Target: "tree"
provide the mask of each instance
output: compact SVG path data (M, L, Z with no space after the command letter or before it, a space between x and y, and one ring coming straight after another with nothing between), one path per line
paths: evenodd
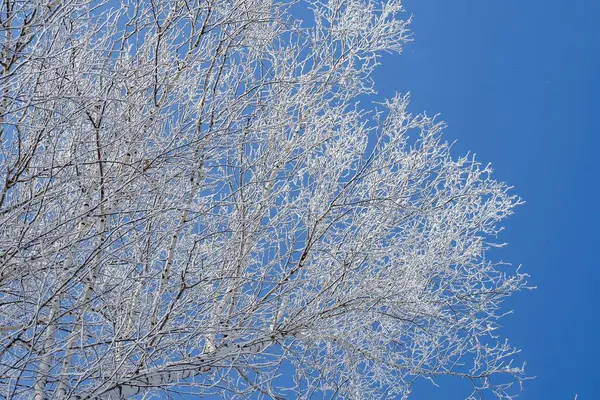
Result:
M383 53L399 53L410 37L399 0L344 0L289 2L259 0L5 0L1 5L0 19L0 391L8 398L101 399L186 393L227 397L306 398L313 396L359 398L407 397L414 379L450 375L471 380L474 395L490 392L503 399L512 396L512 384L524 380L523 369L511 363L516 350L495 335L502 299L525 286L525 275L486 256L500 230L499 224L521 202L506 185L491 179L491 169L469 156L455 159L440 134L445 125L432 117L408 113L408 97L399 95L370 109L362 104L374 91L370 76Z

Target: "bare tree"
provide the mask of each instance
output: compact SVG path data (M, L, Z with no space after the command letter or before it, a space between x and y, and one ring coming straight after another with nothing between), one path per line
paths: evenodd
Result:
M494 335L502 299L525 286L525 275L485 256L500 229L498 225L520 201L506 185L490 178L491 169L469 157L454 159L439 133L445 125L425 115L407 113L408 97L400 95L374 108L365 108L357 101L374 92L370 76L384 52L399 53L409 36L399 0L343 0L291 2L260 0L2 0L0 14L0 391L7 398L63 399L110 399L188 393L236 398L383 398L408 396L414 379L451 375L472 381L474 397L487 393L510 399L514 383L524 379L522 367L511 364L516 350Z

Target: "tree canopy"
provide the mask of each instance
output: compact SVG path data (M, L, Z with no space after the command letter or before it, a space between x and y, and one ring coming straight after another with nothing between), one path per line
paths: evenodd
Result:
M490 248L498 247L499 224L521 201L506 184L493 180L491 168L469 156L456 158L440 134L445 125L434 117L408 112L408 95L399 95L374 107L364 106L374 92L371 74L385 53L399 53L409 39L409 19L398 0L271 1L267 0L5 0L0 7L0 391L7 398L104 399L186 393L234 398L406 398L414 381L448 375L471 381L474 398L485 393L510 399L525 373L511 361L517 351L495 333L503 299L526 286L524 273L487 257Z

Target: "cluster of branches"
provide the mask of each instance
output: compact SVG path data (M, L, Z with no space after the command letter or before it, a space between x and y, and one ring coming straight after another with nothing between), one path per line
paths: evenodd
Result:
M383 52L400 52L409 35L400 0L345 0L286 2L258 0L3 0L0 9L0 392L5 398L102 399L184 393L230 397L308 398L315 395L358 399L408 396L414 379L451 375L472 381L474 396L488 392L510 399L513 383L523 380L523 369L511 363L516 350L494 335L502 299L525 286L524 275L485 257L500 229L498 225L520 202L505 185L490 178L491 169L469 157L454 159L439 133L445 126L429 116L408 114L408 97L398 96L368 112L356 99L374 93L370 76Z

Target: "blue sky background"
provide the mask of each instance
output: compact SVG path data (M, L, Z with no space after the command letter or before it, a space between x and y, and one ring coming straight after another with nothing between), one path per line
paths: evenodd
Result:
M412 111L416 113L425 110L430 114L440 113L449 126L445 134L449 141L457 140L455 151L457 155L472 150L481 162L492 162L498 179L508 182L527 201L506 223L506 233L500 238L510 244L501 253L503 260L522 266L531 276L530 282L537 290L520 293L505 305L515 312L503 321L503 333L515 345L523 349L520 358L527 361L529 374L538 377L526 383L521 399L574 399L576 393L580 399L599 399L600 317L596 292L600 290L600 265L598 253L600 242L600 173L598 153L600 143L597 119L600 103L600 0L461 0L405 0L405 8L416 17L412 26L415 39L400 56L386 56L374 77L381 97L391 97L396 91L412 93ZM453 380L442 381L439 389L417 384L414 399L462 399L468 388Z

